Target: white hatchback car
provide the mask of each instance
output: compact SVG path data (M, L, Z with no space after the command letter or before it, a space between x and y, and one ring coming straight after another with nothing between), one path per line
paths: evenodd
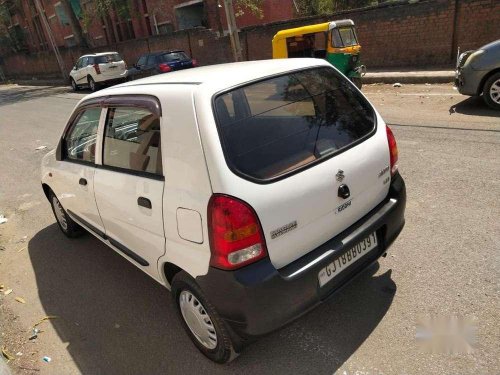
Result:
M127 75L127 66L118 52L105 52L103 53L98 53L85 55L80 57L70 73L70 83L74 91L77 91L80 87L85 86L89 87L91 91L96 91L101 85L119 83L126 81Z
M406 197L404 182L397 170L398 152L394 136L375 109L353 84L328 63L317 59L280 59L209 66L152 77L113 87L88 96L77 105L63 132L57 149L45 156L42 163L42 185L61 230L71 238L87 230L171 291L184 328L200 351L214 361L224 363L235 357L249 340L279 328L322 302L384 254L403 228Z

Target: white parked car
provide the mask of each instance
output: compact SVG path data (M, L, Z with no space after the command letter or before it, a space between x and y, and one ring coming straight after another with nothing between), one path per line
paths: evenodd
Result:
M277 329L334 295L337 290L385 254L404 226L405 186L397 168L398 151L393 134L370 103L354 85L327 62L316 59L281 59L208 66L151 77L116 86L88 96L79 102L64 129L57 149L45 156L42 163L42 185L62 232L72 238L87 230L171 291L184 328L198 349L214 361L222 363L232 360L250 339Z
M91 91L96 91L102 85L106 85L124 82L127 77L127 66L118 52L105 52L103 53L98 53L85 55L80 57L70 73L70 82L74 92L83 86L89 87Z

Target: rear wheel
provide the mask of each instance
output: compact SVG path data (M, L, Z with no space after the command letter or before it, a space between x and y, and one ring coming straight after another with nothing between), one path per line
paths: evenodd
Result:
M494 74L485 82L483 90L483 98L487 105L496 110L500 110L500 72L495 74Z
M94 92L97 90L97 85L93 79L93 78L89 76L88 79L88 84L91 91Z
M182 271L175 276L172 282L172 295L174 299L179 317L185 330L196 347L207 357L213 361L219 363L226 363L231 361L238 356L234 349L235 346L230 334L230 329L218 314L215 309L207 299L197 284L189 275Z
M58 225L63 233L68 237L73 238L78 237L85 233L82 227L80 226L70 218L53 192L50 192L49 198L52 208L55 217Z
M72 88L72 90L76 92L77 90L78 92L79 88L74 79L72 77L70 80Z

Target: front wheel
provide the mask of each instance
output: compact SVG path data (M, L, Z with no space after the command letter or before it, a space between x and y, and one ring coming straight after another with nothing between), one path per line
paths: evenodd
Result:
M234 351L235 344L232 339L230 333L230 329L218 314L215 309L207 299L197 284L189 275L184 272L180 272L174 278L172 282L172 295L174 299L178 314L185 330L196 347L207 357L213 361L219 363L226 363L231 361L239 355Z
M73 78L72 77L70 81L71 81L72 90L75 92L78 91L79 87L78 86Z
M500 72L495 74L494 74L485 82L483 90L483 98L487 105L496 110L500 110Z
M85 233L82 227L72 220L62 206L58 199L53 192L51 192L49 198L52 208L55 217L58 225L62 232L68 237L73 238L78 237Z
M352 77L351 79L352 81L356 86L360 91L362 87L362 81L361 77Z

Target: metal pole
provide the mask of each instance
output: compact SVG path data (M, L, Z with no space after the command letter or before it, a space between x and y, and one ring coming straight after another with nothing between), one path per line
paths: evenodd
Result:
M34 0L35 5L39 14L46 31L48 38L53 50L55 55L62 74L63 79L66 80L68 79L68 75L66 71L64 63L60 54L51 30L45 15L42 8L39 0Z
M235 62L236 61L243 61L240 42L237 28L235 18L233 4L232 0L224 0L225 10L231 44L232 49Z

